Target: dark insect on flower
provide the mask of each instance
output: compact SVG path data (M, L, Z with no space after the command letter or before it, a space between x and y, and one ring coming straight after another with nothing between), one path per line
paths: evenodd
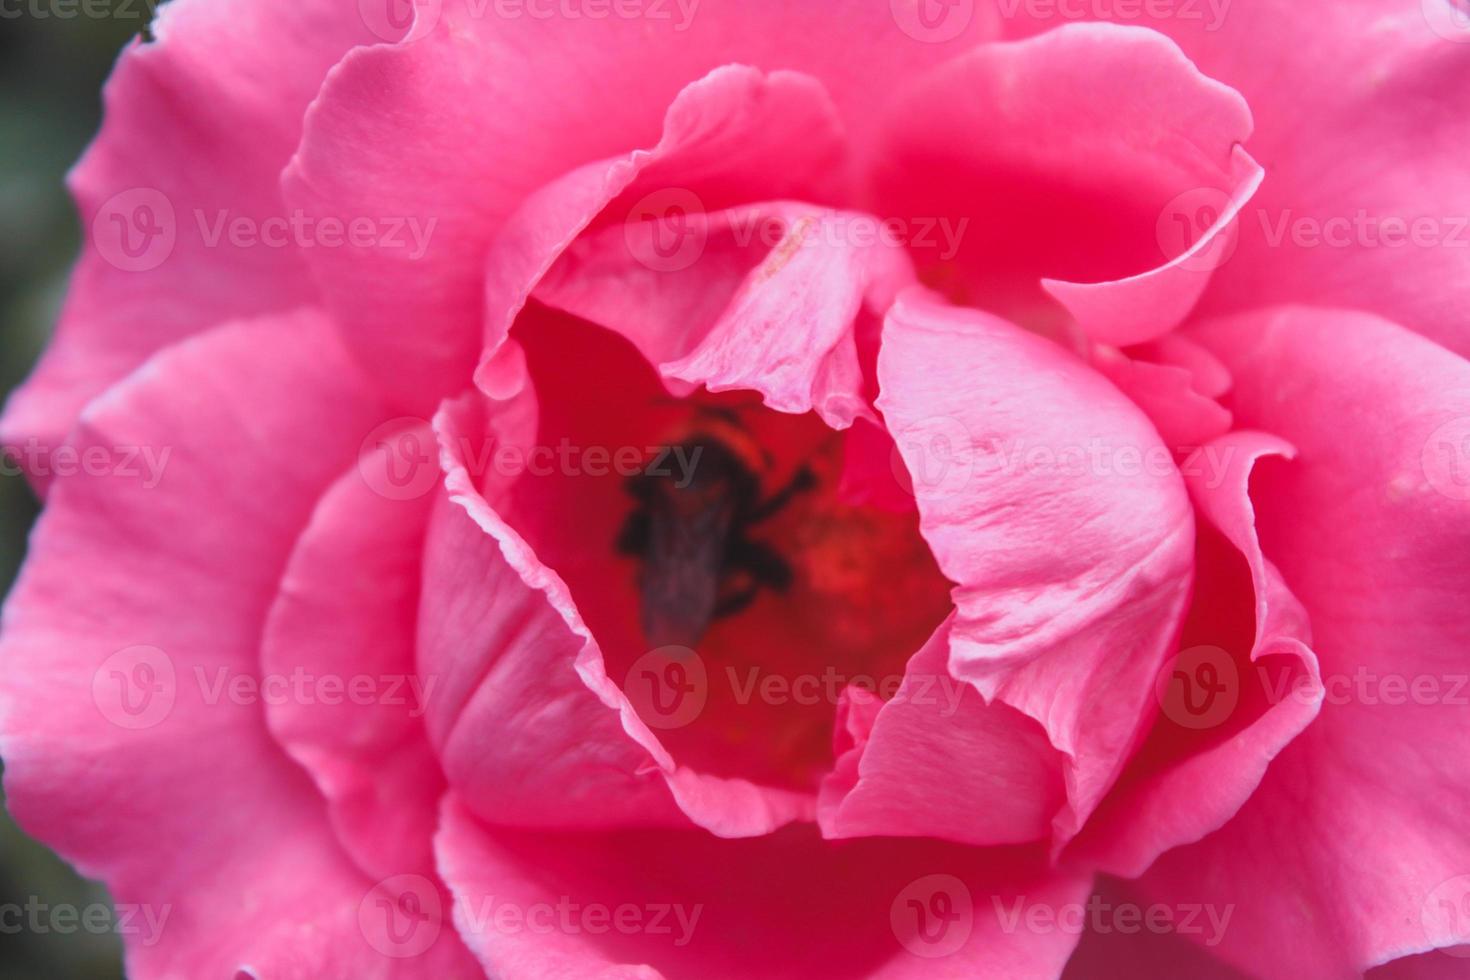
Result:
M780 512L796 495L816 485L811 470L803 466L782 490L763 500L760 476L727 441L705 428L665 450L643 472L628 479L627 490L637 503L617 537L617 551L640 559L641 620L646 642L655 647L674 645L693 647L700 641L712 621L738 612L749 606L763 587L782 592L792 583L789 563L772 548L747 536L752 528Z

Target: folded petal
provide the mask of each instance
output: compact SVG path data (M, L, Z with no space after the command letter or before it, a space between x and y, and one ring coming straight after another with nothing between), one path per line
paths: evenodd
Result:
M462 950L448 932L410 957L385 956L359 924L373 884L340 849L315 788L265 731L258 658L260 630L295 539L323 489L350 461L380 410L322 317L303 313L218 328L176 346L90 404L73 439L82 457L111 462L55 482L22 577L5 608L0 657L0 724L8 806L19 823L110 889L116 900L169 916L155 936L139 930L128 937L129 972L139 976L273 976L300 978L334 975L416 977L463 976ZM163 462L156 480L132 474L125 455L135 448L154 450Z
M840 11L820 2L710 0L681 9L676 3L639 17L593 17L487 16L485 5L454 0L432 8L441 16L411 44L358 51L333 73L310 117L300 152L287 177L287 198L310 215L391 215L435 222L424 253L412 260L404 250L319 250L312 256L328 301L355 339L364 360L405 398L453 393L480 348L486 252L503 224L536 190L584 166L657 144L665 110L686 87L725 65L809 74L832 93L840 117L859 142L869 139L871 105L891 91L895 79L995 32L996 18L972 11L958 30L938 44L906 34L888 8L880 4ZM825 135L818 129L790 140L784 150L798 160ZM801 167L777 160L766 175L777 182Z
M1309 612L1325 693L1320 716L1273 761L1258 790L1230 823L1199 843L1166 854L1141 881L1150 894L1170 900L1235 903L1235 917L1217 953L1253 972L1350 976L1391 959L1470 941L1470 921L1457 912L1469 888L1470 848L1462 831L1470 763L1457 746L1470 719L1466 684L1470 629L1463 611L1470 542L1464 427L1470 408L1470 364L1394 324L1360 313L1284 308L1209 323L1194 335L1225 361L1237 381L1230 406L1242 424L1274 431L1297 447L1300 457L1290 465L1264 462L1255 477L1253 498L1262 548Z
M986 704L975 689L949 674L950 621L908 663L902 684L887 703L855 690L848 697L863 700L844 704L837 765L824 784L819 821L828 838L875 836L926 836L980 845L1014 844L1049 836L1052 817L1065 802L1061 758L1038 723L1005 703Z
M1055 319L1058 301L1092 339L1113 345L1138 343L1159 336L1183 321L1207 283L1215 256L1226 246L1234 214L1259 184L1261 170L1237 146L1251 134L1251 115L1240 94L1202 74L1167 37L1152 31L1101 24L1072 24L1022 42L985 44L908 82L885 119L884 137L873 165L871 209L881 214L963 222L957 254L946 261L920 262L927 281L959 300L1028 322ZM1185 241L1163 253L1159 215L1184 194L1209 194L1210 218Z
M725 837L766 833L794 819L808 818L813 805L804 793L755 785L744 779L714 776L679 764L639 714L620 681L609 676L602 651L565 582L481 494L469 469L468 450L494 444L484 436L483 406L472 396L446 406L436 420L450 499L437 510L430 528L419 647L421 675L441 678L442 696L433 699L427 719L429 732L453 788L471 810L496 823L540 827L681 826L691 820ZM512 443L524 433L498 433ZM515 410L491 405L491 412Z
M1256 119L1249 147L1270 175L1238 219L1239 244L1217 268L1199 308L1206 314L1226 314L1275 303L1307 303L1368 310L1470 355L1470 333L1463 315L1470 289L1470 188L1463 176L1463 148L1470 140L1470 119L1452 93L1464 91L1470 78L1470 35L1458 0L1351 0L1320 10L1287 0L1243 4L1207 3L1169 8L1174 16L1150 17L1147 4L1127 17L1171 36L1202 71L1241 92ZM1053 28L1064 19L1014 17L1008 28L1025 33ZM1206 193L1187 202L1219 205Z
M1132 356L1116 349L1096 344L1092 352L1093 367L1106 376L1152 420L1165 444L1178 451L1188 452L1227 432L1231 423L1230 413L1212 398L1196 389L1197 380L1188 368Z
M1205 518L1197 549L1195 596L1178 655L1169 662L1156 687L1162 711L1142 748L1088 827L1068 851L1069 859L1131 878L1141 873L1165 850L1197 840L1232 818L1259 784L1268 763L1317 716L1324 693L1305 612L1260 548L1249 490L1249 477L1260 458L1296 455L1288 444L1260 433L1240 431L1203 446L1180 467L1200 514Z
M415 632L424 539L431 496L411 468L438 475L433 436L426 423L402 429L390 423L365 434L358 462L328 488L297 542L266 623L261 652L262 672L281 693L267 702L267 720L273 734L291 756L308 771L327 800L334 826L354 859L375 878L407 873L432 874L431 839L444 780L422 729L422 718L437 685L415 671Z
M310 301L313 294L298 248L247 244L227 231L236 222L258 235L268 220L283 224L289 216L278 190L279 174L299 140L302 116L328 70L350 47L379 41L357 16L341 16L339 6L322 2L293 3L284 8L257 0L212 3L184 0L159 9L151 42L136 41L124 51L104 92L104 127L69 178L85 234L83 251L56 337L29 382L12 396L0 427L0 442L18 446L33 438L52 448L66 435L83 405L162 347L233 318L284 310Z
M912 267L898 240L886 236L877 217L792 203L776 202L706 214L689 214L690 234L699 236L699 256L686 268L662 268L656 248L659 222L647 221L609 228L578 240L536 290L537 299L628 336L676 393L685 393L701 385L711 391L750 390L759 392L766 406L795 415L814 410L833 428L846 428L858 417L871 417L857 335L864 317L880 317L898 291L913 282Z
M957 614L950 640L949 672L976 687L988 703L998 700L1039 721L1054 747L1063 753L1068 802L1054 822L1059 843L1073 836L1120 772L1149 720L1157 671L1177 640L1191 585L1194 527L1189 500L1175 463L1146 418L1101 376L1063 348L988 314L943 305L915 291L902 296L888 316L878 363L880 408L912 478L923 534L953 589Z

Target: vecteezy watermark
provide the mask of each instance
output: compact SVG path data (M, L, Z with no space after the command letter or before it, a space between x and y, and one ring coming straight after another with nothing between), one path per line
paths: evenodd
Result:
M637 714L651 727L665 730L685 727L699 719L707 705L715 683L723 684L721 702L743 707L755 704L778 707L826 705L836 709L845 691L856 688L867 692L890 704L903 703L936 708L939 718L952 718L958 711L970 685L951 676L909 672L884 675L843 672L830 665L821 670L788 674L773 672L757 665L741 667L727 664L713 673L699 653L685 646L665 646L648 652L635 661L624 676L623 691Z
M148 948L159 942L172 909L172 904L153 905L149 904L95 902L80 906L66 903L49 903L36 896L29 896L24 903L9 902L0 904L0 935L15 935L20 933L70 935L80 932L95 935L112 934L136 938L135 942Z
M1438 426L1426 441L1421 452L1421 466L1429 486L1442 495L1455 501L1470 501L1470 416L1453 418Z
M436 216L423 220L414 216L357 216L346 219L332 216L314 217L297 208L288 215L260 218L233 214L227 209L217 209L211 213L197 208L193 213L200 241L208 248L217 248L223 243L235 249L266 248L337 249L341 248L401 250L410 261L418 261L426 253L438 222Z
M136 645L119 650L108 656L93 674L92 693L94 704L105 719L117 727L133 730L152 728L166 719L172 711L177 697L177 677L173 662L160 648L147 645Z
M25 443L16 445L0 445L0 474L7 476L29 475L38 479L69 478L79 476L113 478L138 482L144 489L154 489L160 484L172 453L172 447L165 446L121 445L114 446L94 445L83 447L67 444L52 447L44 445L36 438L30 438Z
M513 21L523 19L543 21L559 20L572 21L605 21L610 20L668 22L673 31L681 33L688 30L694 22L701 0L464 0L470 18L491 16L496 19Z
M684 33L693 25L701 0L465 0L456 10L462 19L470 21L498 20L503 21L642 21L669 25L674 32ZM426 37L437 27L443 16L443 0L358 0L359 16L370 32L384 42L411 43Z
M254 216L235 213L228 209L192 209L191 222L181 227L173 202L161 191L151 188L133 188L114 195L98 209L91 223L91 238L101 258L125 272L147 272L162 266L176 251L181 235L189 234L200 247L235 249L372 249L401 252L412 262L425 256L439 219L399 215L313 216L298 208L281 215Z
M558 896L555 901L519 902L488 895L475 902L467 898L456 899L456 920L472 935L612 935L665 936L674 947L685 947L692 939L704 909L703 903L688 905L676 902L621 903L613 905L596 902L580 902L567 895Z
M1258 208L1256 214L1265 243L1272 248L1279 248L1288 242L1298 248L1364 249L1435 248L1470 249L1470 215L1419 215L1411 216L1375 213L1361 207L1351 214L1322 216L1316 215L1300 215L1288 208L1275 214Z
M1275 211L1262 208L1244 209L1229 225L1218 225L1231 206L1230 195L1216 187L1202 187L1189 190L1172 199L1160 212L1155 229L1161 255L1170 260L1178 259L1182 267L1203 273L1220 267L1234 256L1239 240L1241 222L1249 222L1266 248L1333 249L1470 249L1470 215L1399 214L1375 212L1363 207L1346 214L1301 214L1290 208Z
M1171 261L1177 258L1183 268L1197 272L1208 272L1222 265L1232 257L1238 244L1238 233L1233 225L1216 227L1232 206L1231 195L1215 187L1199 187L1184 192L1172 199L1160 212L1156 225L1156 238L1162 254Z
M1085 930L1101 935L1172 934L1197 937L1205 947L1216 947L1223 939L1235 910L1234 903L1221 906L1208 903L1151 904L1144 906L1129 902L1114 903L1095 893L1084 903L1055 904L1044 902L1031 902L1024 896L1008 900L993 895L992 900L997 919L1003 932L1012 934L1019 930L1038 935L1060 933L1080 936Z
M1205 32L1217 32L1224 24L1233 0L996 0L1000 15L1006 19L1015 19L1018 15L1032 21L1110 21L1128 23L1143 20L1151 21L1202 22Z
M517 445L488 437L480 441L462 437L455 441L456 450L470 475L478 479L493 474L505 478L562 476L566 477L651 476L668 478L679 490L690 486L703 453L702 447L679 445L580 445L564 437L553 444ZM377 425L359 445L358 472L370 489L387 499L404 500L420 498L438 485L441 477L438 448L427 421L406 415Z
M443 901L438 887L426 877L418 874L401 874L378 881L361 899L358 910L358 928L370 946L380 954L393 958L409 958L421 955L433 945L442 930Z
M268 672L259 674L234 671L227 667L206 668L196 664L192 669L192 676L205 704L325 705L390 706L406 708L410 717L422 717L437 682L436 676L414 673L361 673L357 674L317 673L298 666L286 673Z
M633 935L665 937L676 947L685 947L693 938L704 909L703 903L656 902L607 904L580 901L567 894L551 900L519 901L493 895L452 897L449 910L439 889L429 878L418 874L400 874L379 881L361 899L358 910L359 929L370 946L387 957L404 958L419 956L430 948L441 934L446 913L451 913L458 927L471 936L510 935Z
M1461 959L1470 958L1470 873L1448 879L1434 888L1424 900L1421 907L1421 920L1425 935L1431 944L1443 954Z
M1304 703L1319 700L1329 705L1353 704L1374 707L1428 707L1439 706L1470 707L1470 673L1381 673L1360 665L1350 673L1334 672L1322 674L1320 686L1309 676L1286 665L1273 670L1263 663L1255 666L1268 702L1275 704L1295 699Z
M926 43L942 43L959 37L973 22L975 11L975 0L890 0L890 10L892 18L901 31L912 39Z
M241 672L225 666L208 667L197 664L181 674L171 657L157 646L137 645L112 653L94 672L92 682L93 702L105 719L119 727L133 730L151 728L169 718L181 693L181 683L191 683L204 705L322 705L332 707L344 705L402 707L413 717L423 716L438 679L413 672L342 674L310 671L299 665L287 672Z
M861 212L824 211L793 221L784 216L747 211L731 215L728 224L732 241L741 248L754 244L773 249L783 245L816 245L829 248L885 248L933 251L936 261L950 261L957 255L971 219L967 217L956 219L946 216L881 217Z
M1421 10L1425 21L1432 32L1443 39L1456 43L1470 43L1470 3L1465 0L1421 0Z
M629 210L623 226L625 245L630 255L646 267L659 272L678 272L689 268L703 255L709 240L709 218L698 195L686 188L672 187L652 192L639 199Z
M924 876L909 883L895 897L890 906L890 927L902 946L916 956L933 959L949 956L959 951L968 941L974 928L974 906L972 894L966 884L955 875L942 873Z
M950 261L957 255L972 219L925 215L882 217L860 212L813 209L810 213L772 212L749 208L708 214L699 196L687 188L671 187L648 193L630 208L623 226L626 248L635 261L657 272L679 272L692 266L706 251L711 235L718 230L738 249L758 245L783 258L800 248L863 249L880 247L933 253L935 261Z
M0 20L34 19L39 20L68 20L77 19L102 20L150 20L161 0L0 0Z
M627 670L622 687L625 696L639 717L651 727L664 730L682 728L694 722L702 714L709 697L709 676L703 660L694 650L682 646L672 645L654 649L639 657Z
M1156 680L1155 693L1164 716L1182 727L1199 730L1220 726L1232 715L1240 699L1241 689L1239 670L1233 658L1222 648L1211 645L1198 645L1182 651L1167 664Z
M946 497L965 491L973 481L1047 473L1063 479L1095 478L1099 479L1152 480L1182 475L1209 489L1221 487L1237 451L1235 447L1210 445L1172 449L1160 443L1149 445L1115 442L1099 437L1068 443L1035 442L1022 437L973 436L964 422L954 416L933 416L907 424L895 436L890 466L901 484L930 497Z

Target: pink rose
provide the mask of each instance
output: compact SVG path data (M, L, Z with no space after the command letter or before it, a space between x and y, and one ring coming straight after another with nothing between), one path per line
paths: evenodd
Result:
M1470 24L1456 0L1052 2L1048 0L364 0L358 3L173 0L111 78L104 130L71 177L88 237L56 340L6 411L0 436L47 499L26 567L5 608L0 694L8 803L21 825L163 927L126 930L131 975L156 978L1049 977L1313 976L1462 976L1470 940L1470 615L1470 176Z

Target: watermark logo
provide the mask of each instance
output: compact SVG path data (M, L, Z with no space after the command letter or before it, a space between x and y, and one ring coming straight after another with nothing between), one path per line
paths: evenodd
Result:
M1466 942L1470 934L1470 875L1460 875L1443 882L1431 891L1421 907L1421 918L1425 936L1443 954L1458 958L1470 958L1470 943Z
M20 933L70 935L80 932L94 935L111 934L127 937L145 947L152 947L159 941L172 910L171 903L158 906L144 904L95 902L82 906L67 903L51 904L36 896L29 896L24 903L10 902L0 904L0 935L15 935Z
M941 958L954 954L968 942L974 927L974 910L972 894L963 881L950 874L932 874L913 881L896 896L890 907L890 924L896 938L910 953L925 958Z
M1171 260L1183 256L1205 239L1231 205L1231 197L1222 190L1211 187L1202 187L1187 191L1173 198L1162 210L1156 224L1157 242L1164 256ZM1238 235L1233 225L1222 229L1200 250L1182 259L1181 266L1194 272L1209 272L1224 264L1234 253L1238 243Z
M1470 417L1459 417L1440 425L1427 439L1421 453L1421 463L1426 480L1433 489L1444 496L1457 501L1470 501Z
M941 43L955 39L966 30L974 18L975 0L890 0L891 16L901 31L912 39L925 43Z
M136 645L117 651L106 658L94 674L92 681L92 694L94 702L103 717L120 728L135 730L152 728L166 719L172 711L177 697L177 681L175 667L170 657L156 646Z
M900 485L911 486L915 492L922 490L926 496L939 497L949 496L962 491L969 482L974 470L974 448L969 431L958 419L948 416L934 416L914 422L895 435L895 447L891 456L891 465Z
M1156 695L1164 715L1182 727L1199 730L1216 727L1226 721L1236 709L1240 695L1240 680L1237 666L1230 654L1218 646L1202 645L1183 650L1159 675L1156 685Z
M475 904L464 898L455 901L456 920L470 935L606 935L610 934L664 937L675 947L685 947L691 942L704 909L703 904L686 905L682 903L652 902L643 904L623 903L613 906L598 902L586 903L575 901L568 895L559 896L556 902L518 903L489 895Z
M358 472L364 482L374 493L391 500L410 500L422 497L438 485L441 475L435 439L428 423L421 418L405 416L386 421L373 429L360 444L357 461Z
M634 259L652 270L660 272L676 272L689 268L703 255L708 239L708 220L701 198L686 188L665 188L644 196L630 210L624 226L625 243Z
M373 35L385 42L409 43L422 39L436 27L442 14L442 0L358 0L358 10L363 23Z
M119 270L127 272L145 272L155 269L168 259L175 247L177 239L177 224L173 205L162 192L151 188L134 188L114 195L100 207L93 219L91 228L93 243L104 260Z
M1142 906L1132 902L1113 903L1095 892L1083 903L1030 902L1023 895L1008 903L997 896L992 897L993 908L1002 931L1009 935L1021 930L1037 935L1065 934L1078 935L1089 932L1099 935L1132 935L1141 934L1194 936L1206 947L1213 948L1223 941L1235 909L1234 903L1218 906L1213 904L1185 903L1170 905L1159 903Z
M1470 3L1465 0L1421 0L1421 9L1425 20L1432 32L1443 39L1456 43L1470 43Z
M417 956L428 950L438 938L442 925L442 901L437 887L425 876L414 874L402 874L379 881L361 900L358 911L358 922L361 933L372 948L383 955L394 958L407 958Z
M688 647L673 645L652 650L637 659L627 672L623 686L624 693L641 719L652 728L667 730L685 727L695 721L705 709L709 693L709 681L706 667L701 657Z

